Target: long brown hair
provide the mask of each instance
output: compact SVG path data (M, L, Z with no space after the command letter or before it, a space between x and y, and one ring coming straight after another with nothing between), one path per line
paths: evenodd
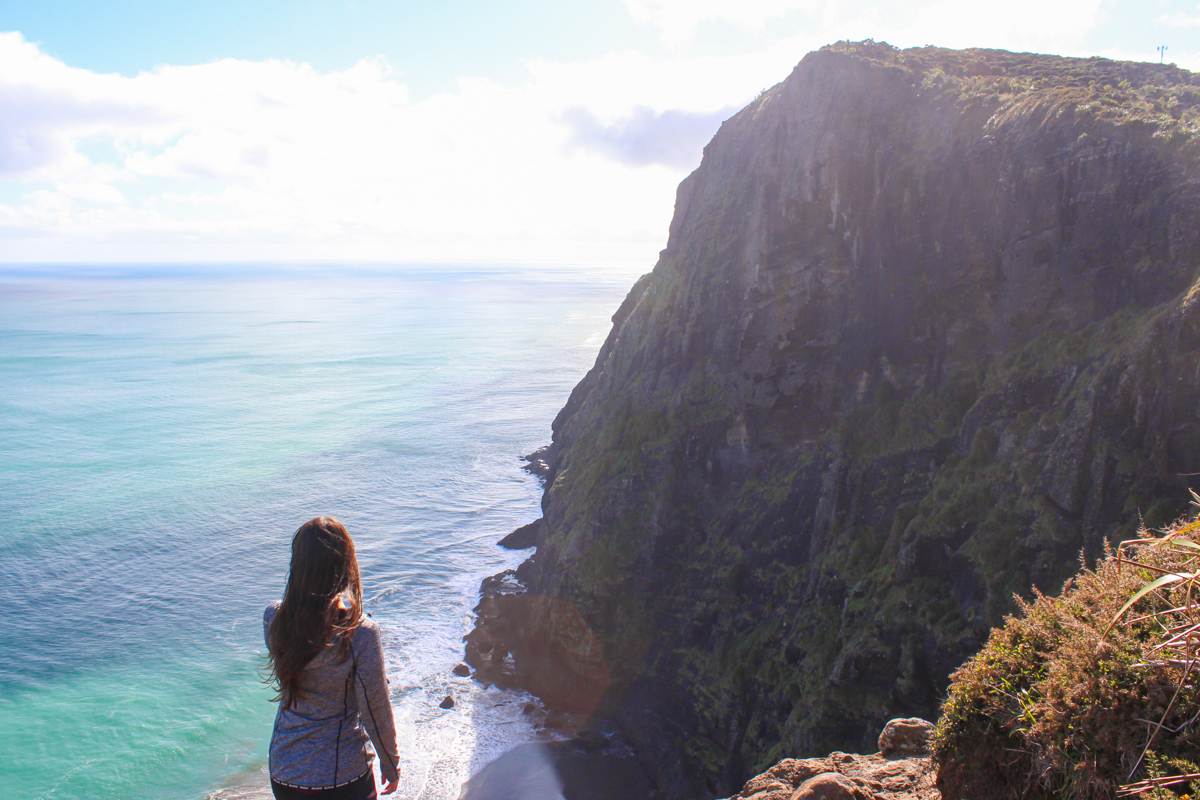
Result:
M326 647L337 646L341 655L345 656L349 636L362 622L362 595L359 569L353 542L345 526L333 517L321 516L309 520L296 531L292 541L290 569L282 602L270 626L268 644L271 674L279 699L289 708L301 694L300 680L303 668Z

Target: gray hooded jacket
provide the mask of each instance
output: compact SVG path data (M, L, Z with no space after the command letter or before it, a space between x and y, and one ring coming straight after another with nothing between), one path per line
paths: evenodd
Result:
M345 658L338 658L338 648L327 648L309 662L302 677L303 692L291 708L285 709L281 702L276 716L269 754L269 771L272 779L286 785L307 788L329 788L351 782L371 770L371 742L380 759L381 773L385 781L398 777L398 750L378 624L365 616L362 623L352 635L350 651ZM277 601L267 607L263 615L264 637L268 638L270 625L280 605Z

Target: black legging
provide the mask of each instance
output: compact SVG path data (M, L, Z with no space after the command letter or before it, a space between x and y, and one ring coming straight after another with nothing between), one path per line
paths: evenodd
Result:
M348 784L330 789L301 789L282 785L272 780L271 785L274 796L277 800L312 800L316 798L323 800L377 800L375 782L373 773L369 771L363 776Z

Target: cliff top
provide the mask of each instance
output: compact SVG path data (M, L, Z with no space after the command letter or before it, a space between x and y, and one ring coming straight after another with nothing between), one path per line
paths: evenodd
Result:
M931 46L903 49L870 40L862 42L837 42L807 55L801 65L811 60L840 56L908 72L925 89L951 92L963 100L998 101L1003 105L1013 100L1036 96L1039 101L1055 101L1063 107L1074 106L1081 111L1092 111L1097 118L1117 122L1143 121L1159 127L1162 136L1178 133L1193 139L1200 134L1200 75L1173 65L1111 60L1099 57L1079 58L988 49L955 50Z

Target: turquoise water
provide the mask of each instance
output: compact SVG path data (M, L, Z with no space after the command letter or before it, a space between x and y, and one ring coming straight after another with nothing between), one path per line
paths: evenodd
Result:
M516 458L548 441L550 420L592 361L631 276L580 272L488 269L28 269L6 268L0 275L0 641L0 798L191 798L260 796L273 707L261 682L261 608L282 591L291 532L307 517L326 512L345 521L358 542L368 608L384 629L404 761L404 798L454 798L467 775L507 747L537 736L519 695L480 688L452 675L480 578L520 559L495 547L497 538L536 516L539 490ZM448 692L459 701L451 712L436 707Z

